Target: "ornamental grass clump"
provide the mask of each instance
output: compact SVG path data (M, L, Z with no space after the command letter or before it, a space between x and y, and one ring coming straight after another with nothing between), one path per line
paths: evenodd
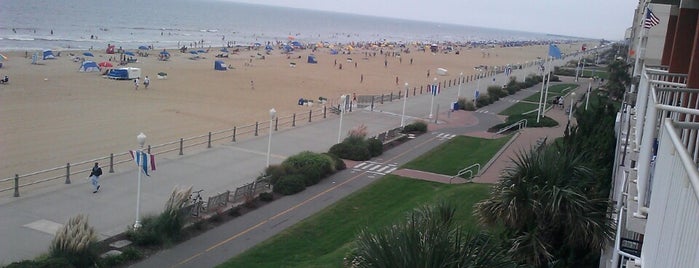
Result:
M50 256L56 258L62 258L71 264L77 267L90 267L99 259L94 248L97 239L95 230L88 223L88 219L84 214L79 214L69 219L66 224L58 230L50 246Z

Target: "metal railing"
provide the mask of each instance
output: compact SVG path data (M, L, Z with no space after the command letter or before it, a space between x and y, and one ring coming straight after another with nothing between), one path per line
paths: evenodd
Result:
M481 167L479 163L475 163L475 164L469 166L465 168L458 171L458 173L450 178L449 183L451 184L453 179L459 177L463 176L461 175L469 174L469 176L465 178L467 182L471 182L474 176L473 169L474 168L476 168L476 173L475 171L476 176L480 174L480 169Z
M297 113L287 116L275 118L271 131L268 122L257 122L250 124L212 132L206 134L185 138L160 144L147 146L147 152L156 155L172 155L174 151L178 155L184 155L185 149L202 148L209 148L218 143L236 142L241 139L254 137L272 131L277 131L281 128L291 128L304 123L309 123L314 120L327 118L327 110L324 106L316 109L311 109L306 113ZM81 176L86 177L91 171L92 166L95 162L108 163L102 167L108 169L108 173L114 173L116 168L122 167L126 163L133 163L131 155L128 151L101 157L74 163L68 163L64 166L55 167L24 174L16 174L12 177L0 179L0 193L14 190L13 197L19 197L21 188L53 181L61 180L66 184L71 184L74 177ZM127 168L135 168L134 164Z
M527 127L527 119L521 119L521 120L502 128L495 133L494 135L498 135L515 127L518 127L519 131L520 130Z

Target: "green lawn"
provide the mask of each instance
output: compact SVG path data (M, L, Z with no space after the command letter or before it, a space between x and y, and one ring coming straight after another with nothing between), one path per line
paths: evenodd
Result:
M526 112L530 112L532 111L536 112L537 107L538 109L538 104L536 103L519 102L511 106L499 113L499 115L511 116L514 115L520 115ZM547 108L551 106L551 104L547 102Z
M341 267L343 258L348 253L358 231L364 228L375 230L404 220L409 212L422 205L433 204L439 200L444 199L458 205L457 219L464 229L480 229L472 212L473 205L489 195L491 185L481 184L445 184L411 179L393 175L386 175L375 182L356 192L262 243L217 267ZM494 140L458 136L409 163L404 167L453 175L457 170L473 163L484 164L509 140L509 136Z
M572 91L578 87L578 85L574 84L555 84L557 85L553 85L549 86L548 92L548 96L549 100L553 99L556 96L564 95L568 92ZM535 93L535 94L524 99L524 101L534 102L538 103L540 99L540 92Z
M465 228L476 228L476 220L472 215L472 208L474 204L488 196L490 185L478 184L445 184L409 179L392 175L387 175L363 189L354 193L331 206L293 226L285 231L218 266L219 267L342 267L342 260L349 250L352 242L361 228L376 229L402 221L408 212L421 205L432 204L441 199L447 200L459 205L457 218Z
M414 169L448 175L455 175L459 170L478 162L482 168L494 155L511 137L508 136L493 140L463 136L458 136L414 160L404 165L404 168Z

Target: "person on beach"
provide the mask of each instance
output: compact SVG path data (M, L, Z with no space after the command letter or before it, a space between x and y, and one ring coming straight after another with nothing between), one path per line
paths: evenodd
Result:
M97 193L99 191L100 187L99 182L99 178L102 174L102 170L100 166L99 168L99 163L96 162L93 167L89 176L89 178L94 189L93 193Z
M134 82L135 90L138 90L139 84L139 80L138 76L135 80L134 78Z
M254 85L254 81L252 80L250 81L251 89L252 90L256 89L255 88Z
M147 75L144 79L144 81L143 81L145 89L148 89L150 82L150 80L148 76Z

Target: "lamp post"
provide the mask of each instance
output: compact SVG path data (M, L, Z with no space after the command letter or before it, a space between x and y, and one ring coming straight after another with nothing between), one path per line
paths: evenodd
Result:
M340 100L341 103L340 108L341 106L340 113L340 120L338 134L337 143L339 144L341 140L342 132L342 127L343 115L344 113L346 100L347 96L345 95L341 95Z
M269 167L270 165L271 148L271 144L273 128L273 122L276 116L276 110L273 108L269 110L270 119L269 130L268 146L266 162L266 167Z
M460 98L461 94L462 83L463 79L463 72L461 72L460 75L459 82L459 86L457 94L457 103Z
M135 220L134 229L138 229L142 226L140 220L140 203L141 185L142 161L138 161L138 178L137 187L136 210L136 216ZM145 143L146 137L145 133L140 133L137 137L137 141L139 145L139 149L137 152L138 156L137 159L143 158L142 153L143 147Z
M437 79L436 76L433 80L433 83L432 87L431 92L430 92L432 96L431 99L431 103L430 110L428 118L432 118L433 117L434 99L436 94L437 86Z
M401 121L400 128L404 127L405 123L405 112L407 99L408 93L408 85L409 85L406 81L405 86L405 92L402 110Z
M585 109L587 112L589 101L589 97L591 93L591 88L592 78L590 78L587 92L586 97Z
M569 112L568 121L570 121L572 117L573 111L574 105L573 107L575 96L576 95L574 91L572 94L571 92L571 97L570 108Z

